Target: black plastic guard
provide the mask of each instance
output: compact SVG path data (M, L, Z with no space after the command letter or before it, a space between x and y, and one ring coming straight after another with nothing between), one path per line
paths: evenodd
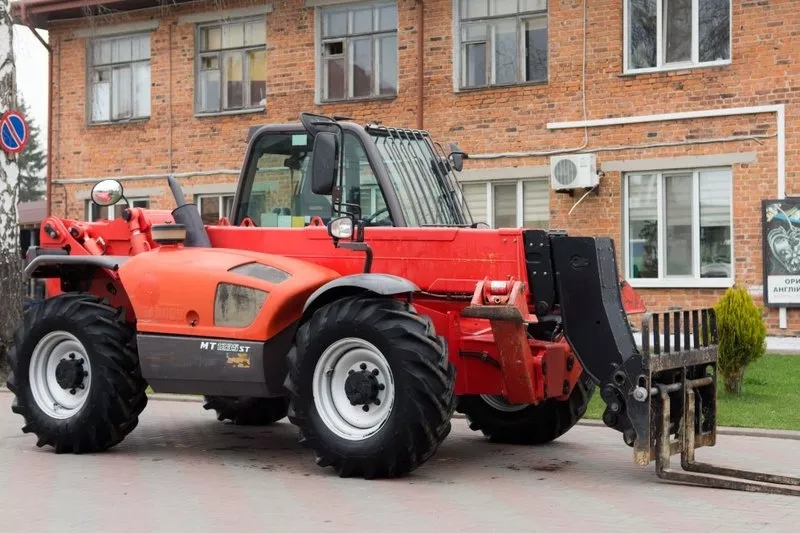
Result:
M609 407L603 420L607 425L622 432L627 443L632 446L637 441L637 449L650 449L650 425L649 402L634 402L632 395L637 384L649 390L648 359L641 354L637 346L623 306L613 239L602 237L554 236L550 240L563 326L566 338L585 370L600 387L602 398Z
M552 266L550 243L551 239L550 232L543 230L524 230L523 235L528 282L530 286L531 294L535 296L534 311L537 316L542 317L550 313L553 307L557 302L557 297Z

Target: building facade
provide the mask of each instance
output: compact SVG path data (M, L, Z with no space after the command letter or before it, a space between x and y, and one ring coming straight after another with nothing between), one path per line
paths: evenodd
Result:
M654 310L713 304L727 286L742 284L760 303L763 289L761 201L800 193L800 1L784 0L381 0L354 2L327 0L153 2L149 0L22 0L12 3L17 21L48 30L51 53L50 209L53 214L89 220L119 216L118 210L99 210L88 201L91 184L106 176L120 179L134 205L172 208L165 177L174 174L210 224L229 211L250 125L295 121L302 110L427 130L442 143L455 142L470 155L459 178L474 216L494 226L549 227L580 235L606 235L615 238L621 272ZM600 179L596 188L567 195L551 185L551 157L580 154L593 156ZM800 334L800 310L771 309L766 314L770 334Z

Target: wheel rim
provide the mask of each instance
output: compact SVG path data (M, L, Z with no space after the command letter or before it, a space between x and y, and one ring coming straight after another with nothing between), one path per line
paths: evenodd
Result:
M66 419L75 415L86 404L91 384L91 367L85 346L73 335L64 331L53 331L42 338L33 350L29 370L29 380L32 393L37 406L50 417L58 419Z
M481 395L481 398L491 407L499 411L510 413L520 411L528 407L528 404L509 404L502 396L486 395Z
M367 439L381 429L388 419L392 411L395 394L395 386L390 366L383 353L370 343L360 338L344 338L330 345L323 353L316 364L313 380L313 388L315 407L324 424L339 437L355 441Z

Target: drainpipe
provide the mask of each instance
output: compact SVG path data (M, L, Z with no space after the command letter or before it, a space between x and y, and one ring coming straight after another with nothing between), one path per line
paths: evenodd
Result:
M424 42L425 38L424 25L424 0L417 0L417 21L416 23L418 35L417 74L418 91L417 98L417 128L420 130L424 129Z
M52 196L51 192L53 157L52 147L53 107L53 66L52 48L37 32L28 14L26 3L20 4L20 19L30 30L47 51L48 55L49 91L48 92L48 115L47 138L47 167L45 179L46 191L45 190L46 202L46 208L45 217L49 217L51 214Z
M54 103L53 99L54 87L53 80L54 66L52 49L48 46L48 67L49 77L48 104L47 151L46 189L46 217L51 216L52 210L52 183L53 175L52 171L54 163L53 150L52 151L53 141L53 113Z

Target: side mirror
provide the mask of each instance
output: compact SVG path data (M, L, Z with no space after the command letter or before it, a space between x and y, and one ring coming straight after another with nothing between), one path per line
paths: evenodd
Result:
M450 146L451 152L448 157L449 160L453 169L458 172L461 172L463 168L463 161L467 158L467 154L459 149L457 145L451 143Z
M123 186L119 181L112 179L107 179L99 182L92 188L91 195L92 202L101 207L111 206L117 204L123 197Z
M331 132L318 132L315 137L311 165L311 183L313 193L320 195L330 195L334 187L338 165L338 138L336 134Z
M328 225L328 231L330 236L337 239L351 239L354 232L354 224L352 218L348 217L340 217L331 220Z

